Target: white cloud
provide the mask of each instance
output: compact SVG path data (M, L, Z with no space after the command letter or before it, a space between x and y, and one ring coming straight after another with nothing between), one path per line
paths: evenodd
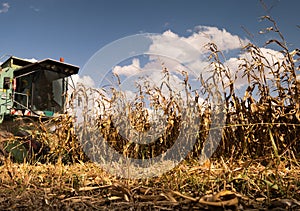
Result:
M204 80L209 74L209 70L212 70L211 62L207 59L210 52L206 46L209 43L214 43L218 46L219 50L226 51L237 49L239 49L249 42L248 40L239 38L237 35L232 35L224 29L221 30L215 27L202 26L198 26L193 33L186 37L178 35L170 30L165 31L163 34L155 35L150 36L152 43L149 47L148 51L144 53L149 54L149 60L146 62L137 58L132 59L132 63L122 66L120 65L113 68L113 72L127 77L125 81L122 81L123 91L129 91L133 91L134 87L133 79L142 82L137 76L147 75L147 79L153 83L151 86L160 86L163 81L164 75L162 72L163 67L166 67L172 73L170 84L173 90L179 93L184 93L183 77L181 74L182 70L188 72L192 90L199 89L200 85L200 82L196 80L200 74L204 74ZM239 60L236 58L231 58L227 63L228 67L230 65L233 69L237 69ZM168 90L164 88L163 92L167 97ZM244 81L240 81L241 85ZM127 94L132 97L129 92Z
M140 73L141 66L140 68L140 63L139 59L135 58L132 60L132 64L124 66L115 66L113 69L113 73L117 74L118 75L123 75L127 76L137 74L139 71Z
M149 49L148 53L156 55L160 55L168 57L178 61L186 63L186 62L190 62L196 59L199 54L199 51L194 46L187 42L187 38L181 37L169 30L160 35L155 35L151 37L151 38L153 42Z
M195 29L197 32L194 37L196 38L195 41L197 41L201 36L205 37L217 45L219 50L224 51L226 51L240 48L249 42L249 40L240 38L239 36L231 34L224 29L221 30L216 27L204 26L196 26Z
M31 9L35 12L40 12L40 9L34 6L30 6L30 10Z
M147 53L169 57L183 64L192 70L194 74L198 75L202 73L206 74L210 67L210 63L207 58L209 51L206 45L209 43L213 43L217 45L219 50L226 52L232 50L239 49L249 42L247 39L243 39L239 37L228 32L224 29L221 30L216 27L202 26L197 26L192 34L186 37L180 36L173 32L169 30L165 32L161 35L156 35L151 37L153 42L149 49ZM170 65L170 69L174 69L174 67Z
M121 87L124 91L128 90L132 90L136 88L136 83L139 83L142 87L145 81L149 82L150 87L158 87L166 80L164 72L163 74L163 68L166 67L171 74L169 79L172 86L172 90L183 91L184 87L182 83L182 79L178 78L181 76L182 78L182 71L188 72L188 69L177 61L167 57L158 56L150 55L149 60L144 66L141 66L139 58L134 58L131 63L131 64L123 66L117 66L113 68L113 72L121 76L126 76L126 79L122 81ZM166 93L169 91L165 90L163 91Z
M7 3L2 3L2 8L0 10L0 14L3 13L7 13L10 7L11 6Z
M117 66L113 68L113 72L119 75L130 76L137 74L142 70L162 70L162 62L166 68L176 71L186 69L187 66L193 73L191 74L199 76L200 73L204 73L208 71L210 67L210 62L207 58L209 51L206 46L209 43L215 43L221 51L228 51L241 48L241 47L249 42L247 39L242 39L228 32L224 29L221 30L216 27L202 26L197 26L192 34L186 37L178 35L170 30L165 31L163 34L155 35L150 36L152 43L146 53L150 55L150 59L148 64L145 64L142 68L139 60L135 58L132 60L132 64L123 66ZM161 63L151 61L156 59L161 56Z
M247 83L247 79L246 77L242 78L243 73L242 71L238 71L239 65L243 64L244 63L243 59L249 62L253 62L253 60L251 57L250 53L246 52L246 53L241 54L236 57L233 57L228 60L223 64L227 67L228 67L232 74L232 75L237 74L237 79L235 82L235 86L238 88L246 84ZM271 68L277 69L276 63L278 62L280 66L284 58L284 55L280 52L271 49L265 48L260 48L261 56L265 57L265 59L262 59L262 63L264 64L265 68L265 75L267 79L271 79L274 77L273 76L270 71L270 67ZM254 72L258 75L259 75L258 72Z
M155 72L155 74L150 74L149 78L158 84L161 82L162 74L157 74L164 66L171 70L176 72L183 70L187 71L191 76L190 69L193 75L197 77L201 74L203 74L205 79L209 75L208 71L212 69L211 61L208 60L208 56L211 52L207 49L206 45L209 43L213 43L217 45L218 49L227 55L231 55L231 58L224 60L224 66L230 70L233 78L236 74L237 78L235 82L236 88L239 88L247 83L247 77L242 78L243 72L237 70L244 60L251 61L251 55L248 53L244 53L232 55L233 50L241 50L242 47L249 43L249 39L243 39L236 35L232 34L224 29L220 29L216 27L206 26L196 26L189 36L181 36L169 30L166 31L162 34L150 36L152 43L149 47L149 50L145 53L150 55L148 63L143 62L136 58L133 59L131 64L123 66L117 66L112 70L117 74L129 77L138 74L142 71ZM276 62L282 62L284 57L281 52L266 48L260 48L261 54L266 58L264 62L267 67L267 64L274 68ZM272 78L272 74L267 74L270 69L266 68L266 74L267 78ZM270 63L266 64L266 60ZM174 82L175 84L180 82Z
M79 85L80 84L84 85L86 87L95 87L95 81L89 76L84 76L80 77L79 75L72 75L72 79L74 83L75 87Z
M25 59L25 60L33 63L38 62L38 60L34 58L30 58L32 59Z
M198 74L202 73L205 79L208 75L208 71L212 69L211 63L207 58L208 54L210 53L205 46L209 43L217 44L218 50L227 53L233 50L240 49L251 41L244 39L230 33L224 29L219 29L215 27L203 26L197 26L194 33L189 36L185 37L180 36L170 30L165 32L161 35L156 35L152 38L153 42L149 49L149 53L165 55L184 64ZM224 61L224 66L230 70L233 78L237 73L237 79L235 82L236 87L239 88L247 83L247 77L242 78L243 73L240 71L238 72L239 65L242 63L242 59L246 59L247 61L251 61L250 53L241 53L243 54L236 55ZM284 58L283 54L274 50L266 48L260 48L261 54L266 58L263 61L265 67L269 65L274 68L276 63L277 62L281 63ZM273 77L270 72L270 68L266 68L266 77L269 79ZM169 63L167 67L176 69L175 64Z
M187 62L196 58L208 52L208 51L205 47L206 44L211 43L215 43L220 51L226 51L240 48L249 42L247 39L242 39L237 36L232 34L228 32L224 29L221 30L216 27L202 26L197 26L194 33L187 37L181 37L173 32L169 30L165 32L161 35L152 36L153 43L149 49L149 53L156 53L168 56L182 60Z

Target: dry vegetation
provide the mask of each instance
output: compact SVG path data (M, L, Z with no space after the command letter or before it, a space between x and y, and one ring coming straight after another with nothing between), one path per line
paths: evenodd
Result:
M35 128L33 135L18 137L14 127L6 125L10 133L1 133L1 146L5 148L4 141L23 143L24 149L29 151L24 162L13 162L3 148L0 170L0 209L60 209L105 209L170 210L241 209L269 209L278 208L294 210L300 209L300 182L299 178L300 168L299 160L300 156L300 82L297 83L296 72L299 68L300 49L288 49L285 39L279 31L275 22L270 17L265 17L273 26L267 29L274 32L277 38L269 41L265 45L276 44L285 58L269 61L257 46L249 44L242 49L251 57L242 61L237 75L247 78L247 87L242 96L236 93L235 74L224 65L222 55L212 43L207 46L212 50L209 58L214 69L209 80L202 80L201 94L207 96L207 100L217 96L224 99L226 121L221 142L212 158L204 163L199 163L199 156L208 132L211 112L221 112L208 107L204 112L200 112L202 104L197 100L198 94L189 89L188 74L182 73L188 105L197 105L200 123L197 127L197 140L192 152L173 170L158 177L143 179L127 179L119 178L106 172L94 163L90 162L86 152L98 144L96 139L91 138L89 143L79 143L73 127L72 117L63 116L46 121L28 123L23 120L18 126ZM191 122L182 121L183 112L189 116L189 110L180 110L184 100L171 92L168 96L163 96L162 87L149 86L143 85L136 97L135 104L126 105L132 116L131 123L138 131L148 130L151 126L147 120L147 113L143 108L143 96L148 95L154 90L159 94L158 98L152 98L153 109L163 109L167 122L165 134L150 144L137 144L119 135L118 130L112 123L114 112L108 110L98 116L96 124L85 125L78 134L102 134L109 146L128 157L146 159L160 154L170 148L176 140L180 127L189 127ZM121 93L114 89L113 99L122 99ZM85 98L87 90L83 87L76 93ZM168 71L164 70L165 77L168 78ZM125 131L129 138L131 131ZM41 144L38 148L34 148L37 143ZM56 128L53 133L49 128ZM143 120L135 123L135 119ZM167 79L164 86L168 85Z

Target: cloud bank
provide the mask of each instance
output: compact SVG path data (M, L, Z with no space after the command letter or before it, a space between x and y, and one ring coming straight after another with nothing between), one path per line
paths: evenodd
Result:
M196 26L191 35L185 37L181 36L170 30L158 35L151 35L152 44L149 46L149 50L145 53L150 55L149 61L145 64L140 62L140 60L136 58L133 59L131 64L124 66L117 66L113 69L114 73L128 77L136 74L141 71L162 70L162 64L172 70L185 70L187 67L194 75L199 76L201 73L204 77L209 75L208 72L213 68L210 61L208 59L210 52L208 43L213 43L217 46L218 50L225 54L226 59L220 58L226 68L231 72L233 78L237 76L235 83L236 88L239 88L245 84L246 84L246 78L242 78L242 72L237 70L244 60L251 61L251 55L248 53L242 52L242 47L246 46L250 41L233 34L224 29L220 29L216 27L206 26ZM261 53L269 63L270 66L274 66L276 62L279 62L283 60L283 56L280 52L267 48L260 48ZM154 62L154 57L160 57L162 63ZM157 76L153 75L153 80L157 80ZM267 77L272 75L270 73Z
M181 36L170 30L168 30L161 34L157 35L150 35L152 42L147 52L145 53L150 55L149 63L143 64L136 58L133 59L131 64L123 66L117 66L112 69L114 73L128 77L138 73L142 70L144 71L159 70L163 69L161 64L171 70L180 71L188 69L190 74L197 76L201 74L206 74L211 68L208 58L210 51L208 47L208 43L214 43L221 52L229 52L233 50L239 49L250 42L248 39L243 39L236 35L230 33L224 29L220 29L216 27L204 26L196 26L192 34L186 37ZM161 59L161 63L157 63L157 59ZM232 58L231 62L235 60Z
M238 49L247 44L249 40L241 38L228 32L224 29L218 29L217 27L203 26L197 26L192 34L188 37L180 36L170 30L165 31L163 34L151 36L152 43L149 47L148 54L159 55L167 57L186 65L193 69L202 69L209 64L207 60L207 55L209 51L206 45L209 43L213 43L217 45L220 51L228 51ZM123 66L125 67L118 66L113 69L117 73L125 75L135 74L136 72L132 69L134 65L141 69L139 61L135 60L132 64L132 66Z

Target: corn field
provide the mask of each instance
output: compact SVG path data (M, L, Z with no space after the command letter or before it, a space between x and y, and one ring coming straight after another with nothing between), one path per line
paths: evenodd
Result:
M111 90L89 88L82 85L78 86L69 102L69 106L79 108L82 118L77 126L74 116L67 114L46 121L16 120L14 125L5 125L0 129L8 133L1 133L1 174L0 209L6 209L105 209L127 209L132 206L134 210L161 210L171 209L184 210L195 209L199 210L232 209L243 210L260 208L266 210L278 207L291 210L300 208L300 185L299 181L300 133L300 49L288 49L287 42L272 18L265 16L273 27L266 29L276 37L267 41L265 46L274 45L281 50L282 58L267 57L258 46L251 43L241 48L248 58L240 58L238 67L233 71L224 64L224 55L214 43L208 43L206 47L211 50L208 58L211 68L210 76L206 78L199 76L201 86L197 92L190 89L189 75L185 72L180 73L185 92L180 95L173 90L168 79L169 75L168 67L162 68L163 83L159 85L149 85L146 80L137 85L138 92L131 103L127 103L125 95L116 88ZM120 178L105 171L96 164L104 158L123 155L129 158L144 160L156 157L168 151L180 136L186 142L180 142L168 159L161 157L167 163L173 156L184 155L179 165L158 177L135 179ZM211 130L212 114L217 122L219 117L226 120L220 129L222 134L217 146L210 159L201 164L200 157ZM14 148L22 145L27 154L18 159L13 156L13 148L8 152L6 142L13 143ZM160 115L158 121L165 124L155 125L145 107L146 102L150 104L153 111ZM164 129L164 133L155 139L146 132L152 129L156 130ZM215 97L223 99L223 107L214 107L210 103ZM132 128L142 134L139 138L139 144L129 139L134 136ZM236 84L238 79L243 79L245 88L241 94ZM18 134L18 128L34 130L33 134ZM181 151L186 147L192 148L186 155ZM192 132L193 136L180 132L188 130ZM110 154L109 148L114 149L118 154ZM206 96L203 102L199 100L199 96ZM131 125L120 129L119 125ZM164 168L155 165L155 169Z

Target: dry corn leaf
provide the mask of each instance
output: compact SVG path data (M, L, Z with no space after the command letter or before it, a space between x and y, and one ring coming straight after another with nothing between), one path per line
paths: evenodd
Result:
M199 203L205 205L219 207L237 206L238 204L238 199L235 193L231 191L225 190L226 191L222 191L214 195L207 195L200 198Z
M169 193L160 193L160 195L164 197L168 200L172 202L177 202L177 200Z
M113 201L117 200L122 199L122 197L116 196L115 196L108 197L108 200Z
M88 187L83 187L79 188L79 191L90 191L102 188L98 186L97 187L93 187L87 186Z
M183 194L177 191L172 191L172 193L179 196L189 200L192 201L196 202L198 200L194 198Z

